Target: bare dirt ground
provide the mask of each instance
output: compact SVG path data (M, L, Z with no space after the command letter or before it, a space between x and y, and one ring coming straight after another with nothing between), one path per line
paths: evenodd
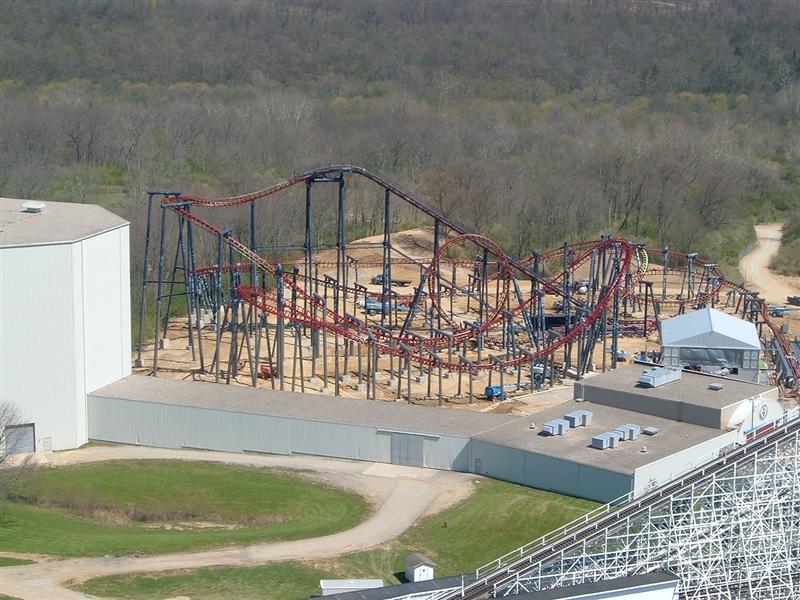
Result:
M786 303L787 296L800 294L800 278L780 276L769 270L769 263L778 252L782 235L782 222L762 225L756 225L757 245L741 259L739 267L748 284L759 291L760 295L770 303L780 305Z
M283 468L311 472L310 476L362 494L371 502L375 510L371 517L350 530L318 538L143 557L56 559L51 560L42 556L0 552L0 555L36 560L38 564L4 567L0 573L0 593L27 600L68 600L90 598L66 586L95 577L136 572L188 569L211 566L252 566L279 560L330 558L379 545L395 538L422 516L443 510L470 495L476 475L383 464L308 457L269 456L123 446L97 446L79 450L38 455L41 462L53 465L64 465L115 459L165 459L218 461L224 463Z

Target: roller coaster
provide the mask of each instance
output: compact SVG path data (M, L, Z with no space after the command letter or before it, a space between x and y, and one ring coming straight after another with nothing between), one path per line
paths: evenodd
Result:
M787 397L798 396L800 364L786 335L771 321L767 304L741 284L730 283L716 265L670 249L648 250L641 244L614 236L562 245L554 250L513 258L491 239L470 231L378 175L354 165L330 165L299 174L261 191L234 197L209 199L168 191L149 191L136 366L143 367L144 325L149 290L155 290L155 324L151 374L159 374L159 352L178 298L185 299L186 326L195 375L229 383L243 377L251 384L304 390L312 378L320 381L322 393L342 394L344 385L373 399L391 390L393 398L413 401L412 382L428 384L423 398L443 400L442 377L458 377L458 388L449 398L474 398L473 379L496 377L501 387L510 380L537 389L569 376L579 380L589 371L616 367L620 336L647 335L659 329L661 317L705 306L724 308L756 323L774 366L773 376ZM347 181L353 177L365 179L382 192L383 240L370 245L380 251L380 258L355 258L350 252L360 244L348 242ZM266 247L259 244L257 219L262 202L295 187L305 187L305 222L303 243ZM414 256L393 243L393 202L397 202L432 222L432 247L426 256ZM319 243L318 224L314 223L315 189L323 185L336 186L335 242ZM234 228L213 223L210 217L238 207L249 208L249 226ZM418 273L412 281L393 278L398 271ZM161 211L158 233L153 212L157 200ZM432 394L431 383L438 372L438 394Z

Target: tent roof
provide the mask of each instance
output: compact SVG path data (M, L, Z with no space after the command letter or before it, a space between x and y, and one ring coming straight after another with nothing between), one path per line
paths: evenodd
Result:
M680 345L683 341L709 334L718 334L730 339L735 347L747 347L760 350L760 342L755 325L750 322L711 308L706 308L667 319L662 322L662 328L661 337L663 346L673 346Z

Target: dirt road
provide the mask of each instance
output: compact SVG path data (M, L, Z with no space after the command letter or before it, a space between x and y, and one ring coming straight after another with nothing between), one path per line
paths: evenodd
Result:
M469 494L475 475L391 465L309 457L267 456L121 446L108 446L45 455L47 463L61 465L115 459L153 459L208 460L236 464L311 470L322 480L361 493L377 508L370 518L350 530L318 538L193 552L159 555L136 558L88 558L56 560L29 565L1 568L0 573L0 593L27 600L70 600L89 597L66 588L67 584L100 576L137 572L192 568L221 565L230 566L252 566L271 561L333 557L384 543L398 536L421 516L433 510L441 510Z
M787 296L800 294L800 278L790 278L777 275L770 271L768 267L771 260L778 252L782 233L782 223L777 223L768 224L755 226L757 242L754 248L742 258L739 264L739 269L748 285L758 290L761 296L771 304L785 304Z

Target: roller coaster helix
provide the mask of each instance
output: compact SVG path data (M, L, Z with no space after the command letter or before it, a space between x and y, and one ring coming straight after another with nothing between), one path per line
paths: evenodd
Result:
M536 388L568 375L580 379L590 370L616 367L620 335L647 335L658 330L661 316L699 306L723 306L759 323L763 333L783 359L778 377L785 385L787 394L797 394L800 367L784 334L770 321L767 304L742 286L728 282L716 265L668 249L653 251L617 236L573 243L522 259L511 257L489 238L473 233L376 174L354 165L332 165L301 173L264 190L231 198L209 199L169 192L149 192L137 366L142 366L143 328L148 289L155 287L155 341L166 336L175 298L184 297L188 314L186 324L195 375L228 382L244 375L254 387L265 377L285 390L287 373L291 372L291 389L318 380L326 393L332 378L336 395L356 375L356 389L375 399L379 394L378 378L384 373L396 399L412 400L411 370L419 368L418 382L427 381L427 398L431 397L430 377L439 372L439 404L443 401L441 373L458 375L458 390L448 398L462 398L462 375L469 383L471 401L473 379L509 376L522 388L523 375ZM259 246L257 214L266 201L296 186L305 186L305 225L303 242L269 247ZM383 192L383 232L381 242L347 242L346 179L364 178ZM393 210L413 210L433 224L430 252L416 257L393 241ZM325 205L335 229L334 243L318 243L313 190L329 183L338 186L337 202ZM199 213L219 213L237 207L249 208L248 243ZM154 199L160 199L161 216L156 279L149 278ZM176 243L171 271L167 271L166 239ZM151 373L159 373L159 343L153 343ZM413 293L395 291L413 280ZM393 272L414 275L408 280L393 279ZM359 282L359 271L374 274L373 278ZM356 249L372 249L363 256L352 256ZM206 361L205 350L212 350L213 357ZM304 363L310 363L310 376L306 376Z

